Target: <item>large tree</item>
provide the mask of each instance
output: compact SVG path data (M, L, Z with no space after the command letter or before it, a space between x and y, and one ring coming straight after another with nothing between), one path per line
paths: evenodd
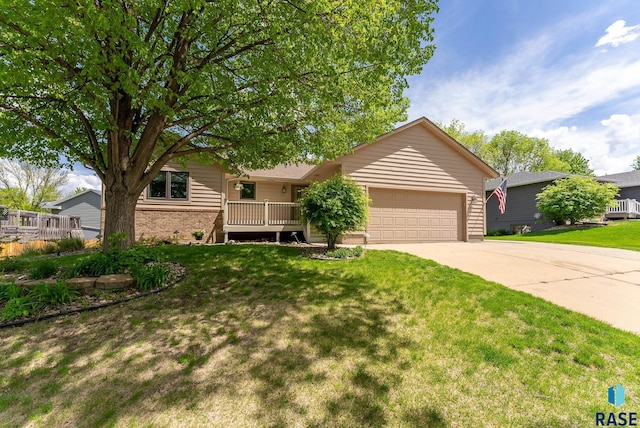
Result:
M7 155L55 163L63 155L69 162L78 161L94 170L105 186L105 234L126 233L125 247L133 244L135 205L139 195L168 161L185 156L203 162L217 162L228 168L259 168L311 158L332 158L349 150L355 142L369 142L404 118L407 102L403 95L407 75L416 74L433 53L431 22L437 10L436 0L338 2L331 0L216 0L147 0L36 0L28 2L0 1L0 140Z
M631 166L633 169L634 170L640 170L640 155L638 155L634 160Z
M464 146L477 156L482 158L484 154L483 151L489 141L487 136L484 131L478 130L471 132L466 130L465 124L459 120L454 118L448 125L439 122L435 122L441 129L458 142Z
M568 149L564 150L557 150L553 153L557 159L565 164L565 166L561 166L560 169L554 169L557 171L588 176L594 176L594 171L589 165L589 160L584 157L581 153Z

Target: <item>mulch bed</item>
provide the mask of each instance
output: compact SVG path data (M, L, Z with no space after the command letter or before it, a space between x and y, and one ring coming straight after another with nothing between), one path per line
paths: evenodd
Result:
M28 323L60 316L94 310L118 304L160 292L169 288L180 282L187 275L187 269L184 265L174 262L155 262L152 264L161 264L167 266L168 272L165 284L158 288L145 291L141 291L135 288L119 292L104 293L96 296L87 295L78 297L70 304L52 306L46 307L36 313L25 317L17 318L7 322L0 323L0 328L13 327L23 325Z

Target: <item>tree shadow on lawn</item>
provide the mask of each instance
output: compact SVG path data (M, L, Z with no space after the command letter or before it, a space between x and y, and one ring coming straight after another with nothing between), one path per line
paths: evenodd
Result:
M338 262L314 261L299 258L297 249L272 246L217 246L169 249L166 258L187 264L190 273L185 281L167 292L106 309L0 332L0 412L3 421L16 426L25 424L91 426L122 424L181 425L272 426L300 425L311 426L334 425L380 426L389 422L390 391L401 382L401 373L411 362L407 355L418 346L400 330L392 328L407 310L391 294L381 293L356 270L343 270L340 263L363 263L359 261ZM411 409L401 419L413 426L421 422L446 424L435 410Z

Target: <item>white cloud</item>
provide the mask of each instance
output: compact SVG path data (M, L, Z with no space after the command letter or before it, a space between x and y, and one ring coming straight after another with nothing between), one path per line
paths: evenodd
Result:
M639 140L640 142L640 115L632 116L624 114L614 114L599 123L587 128L569 127L561 127L545 130L536 130L530 134L534 136L548 139L555 148L562 149L570 149L580 152L590 161L590 165L598 175L609 173L616 173L631 170L630 166L635 158L640 152Z
M599 39L595 46L596 47L610 45L614 47L618 47L621 44L632 42L640 36L640 25L626 27L626 21L622 20L617 20L606 29L606 34Z
M67 176L68 180L66 185L62 187L62 194L68 194L72 193L79 187L83 187L88 189L92 189L101 190L101 181L97 176L93 175L80 174L72 172L69 172Z
M411 87L408 94L413 103L409 112L410 120L424 115L439 121L447 122L454 118L461 120L469 130L481 129L491 135L503 129L514 129L529 134L547 138L554 148L569 148L582 152L591 162L591 166L598 171L613 173L627 170L632 161L640 152L638 131L640 116L633 116L640 104L640 51L633 49L620 49L605 53L597 52L590 48L584 51L566 49L572 37L580 37L580 25L559 23L556 27L542 30L537 36L513 46L511 55L496 59L493 64L454 74L441 81L417 80ZM605 106L608 111L598 118L598 109ZM617 114L611 115L612 106L616 106ZM574 34L567 35L568 27Z

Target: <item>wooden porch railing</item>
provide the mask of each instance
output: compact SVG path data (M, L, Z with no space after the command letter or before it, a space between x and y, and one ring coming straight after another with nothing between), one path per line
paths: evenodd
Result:
M267 201L261 202L231 201L225 202L224 219L224 225L263 226L290 225L296 225L301 224L300 218L301 218L300 204L289 202L271 202Z
M73 217L28 211L14 210L8 210L6 220L0 220L0 240L7 241L18 240L22 242L41 240L55 240L65 238L77 238L84 239L84 234L81 228L81 221L79 217Z
M640 202L634 199L621 199L623 200L618 200L611 206L607 207L606 216L609 217L640 218Z

